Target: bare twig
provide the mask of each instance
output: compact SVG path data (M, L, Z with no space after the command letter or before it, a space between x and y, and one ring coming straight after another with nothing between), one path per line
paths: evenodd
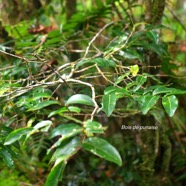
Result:
M171 8L167 5L166 4L166 8L170 11L173 16L179 23L186 32L185 22L184 24L182 21Z
M89 52L90 47L92 44L101 33L101 32L107 28L109 26L115 22L111 22L107 24L104 26L104 27L99 30L100 31L96 33L96 34L88 44L88 47L87 47L83 58L84 60Z

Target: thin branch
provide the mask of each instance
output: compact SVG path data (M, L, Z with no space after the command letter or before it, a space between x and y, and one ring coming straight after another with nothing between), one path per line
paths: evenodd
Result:
M96 33L96 34L88 44L88 47L87 47L83 58L84 60L89 52L90 47L92 44L101 33L101 32L107 28L109 26L114 23L113 21L107 24L102 28L100 29L98 33Z
M93 85L89 83L84 82L79 80L73 79L68 79L65 81L69 82L73 82L85 85L90 87L92 91L92 100L94 104L94 108L95 107L91 115L91 120L93 120L95 114L99 107L96 101L96 98L95 89Z
M170 11L173 16L179 23L186 32L185 22L184 24L182 21L171 8L167 5L166 8Z
M2 50L0 50L0 52L13 57L18 58L23 60L28 61L26 58L16 55L6 52Z

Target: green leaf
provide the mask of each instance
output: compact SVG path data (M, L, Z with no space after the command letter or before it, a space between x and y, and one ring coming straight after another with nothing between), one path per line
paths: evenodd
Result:
M81 111L82 110L78 107L72 106L68 106L70 107L63 107L50 113L48 116L49 117L51 117L57 114L61 114L65 112L71 112L80 113Z
M115 86L118 84L122 81L123 81L124 78L130 75L130 72L128 72L120 76L115 80L114 85Z
M83 128L75 124L61 124L61 125L54 129L52 131L49 137L52 138L56 137L57 136L61 136L52 146L49 150L48 148L47 154L48 152L49 154L52 149L57 147L60 146L63 141L69 138L81 133L83 130Z
M48 100L50 101L44 101L39 103L33 107L28 110L28 111L32 111L39 110L50 105L57 104L61 104L57 101L53 100Z
M62 136L63 139L66 139L82 132L83 128L80 126L76 124L62 124L52 130L50 134L50 138L53 138L57 136Z
M1 146L0 149L0 157L2 157L5 164L9 167L13 167L14 166L14 162L11 155L8 150L7 148L6 150L6 147L2 145L0 145Z
M107 87L104 91L104 94L107 95L108 95L115 92L117 89L117 87L111 86Z
M163 45L150 44L148 44L144 46L148 49L149 49L158 54L158 55L164 57L162 56L167 56L167 51L161 46Z
M157 122L158 121L161 125L163 122L164 116L164 112L163 109L157 108L152 109L150 110L150 114L153 115Z
M59 181L63 180L62 179L63 174L66 164L66 163L62 161L56 165L53 166L48 176L47 175L47 179L45 185L46 186L57 186Z
M148 93L152 93L155 89L159 87L161 85L153 85L155 86L150 86L144 90L143 95L147 94Z
M142 38L144 36L145 32L143 31L137 31L139 32L135 32L132 36L133 37L130 37L128 41L129 45L133 45L132 44L137 42L138 40L139 42L139 38Z
M122 56L127 59L136 59L137 58L141 63L143 60L141 56L137 51L129 49L125 49L125 50L122 51L122 50L119 51L119 55Z
M91 138L87 138L83 143L83 148L98 156L107 160L115 163L119 165L120 166L122 165L122 161L120 156L117 150L109 143L105 140L101 138L97 137L89 137Z
M32 127L29 127L25 128L21 128L13 131L6 137L4 145L9 145L20 139L23 135L26 135L30 133L33 129Z
M112 94L110 93L115 93L116 98L118 99L124 96L130 96L129 92L124 88L120 88L112 86L107 87L104 91L104 94L107 95Z
M127 90L136 85L137 85L137 82L135 81L133 81L129 83L126 85L126 88Z
M52 125L52 121L48 120L43 120L45 121L42 121L38 123L33 127L35 130L39 130L43 132L47 132L51 126Z
M158 44L159 40L159 35L157 31L155 30L151 30L147 32L146 33L147 37L151 39L155 44Z
M146 73L144 73L142 74L152 79L159 84L161 84L163 83L159 81L161 80L159 80L155 77L153 75Z
M33 117L29 119L27 123L27 127L31 127L33 123L36 119L37 118Z
M130 92L129 94L128 90L125 89L127 88L117 88L115 92L116 99L118 100L119 98L126 97L131 97Z
M134 77L135 76L136 76L139 71L139 66L138 65L134 65L130 67L130 71Z
M135 87L134 87L133 91L137 91L147 80L147 76L138 76L136 79L137 86Z
M76 137L72 139L65 144L63 144L59 147L56 150L53 155L51 159L51 161L56 161L56 159L60 158L61 161L66 161L78 151L81 146L81 142L79 138L77 137Z
M87 136L92 136L94 132L95 133L104 133L105 128L102 126L103 125L95 121L87 120L88 121L84 122L85 134L86 132Z
M162 100L162 104L165 110L170 117L172 117L174 114L178 106L178 101L175 95L170 95L172 96L163 97Z
M77 94L72 96L67 100L66 105L75 104L81 104L90 106L94 106L94 104L92 100L92 98L87 95L81 94Z
M160 86L158 87L153 91L153 95L155 95L165 93L170 93L171 92L171 88L169 88L164 86Z
M115 67L116 65L114 61L109 59L100 58L96 58L91 60L86 60L78 62L76 66L77 68L85 64L96 64L100 67L105 67L103 68L110 67Z
M173 91L169 93L166 94L166 96L173 95L177 95L178 93L178 95L182 94L186 94L186 91L180 90L176 90L174 91Z
M36 93L34 94L33 95L32 101L33 100L37 100L41 98L50 98L52 96L47 93Z
M162 93L166 93L167 97L168 95L172 95L179 94L177 95L182 94L186 94L186 91L184 90L182 90L174 88L169 88L164 86L160 86L158 87L153 91L153 95L162 94Z
M158 100L160 96L153 96L149 94L148 94L142 97L142 105L141 110L143 114L147 114L148 111L155 105Z
M104 95L103 98L103 109L108 117L109 116L110 116L114 110L116 105L116 101L117 101L115 93L111 93L111 94Z
M171 88L170 91L170 93L167 93L166 96L171 95L175 95L186 94L186 91L174 88Z
M94 63L98 64L98 66L106 68L107 67L115 67L116 65L114 61L109 59L100 58L96 58L92 60Z

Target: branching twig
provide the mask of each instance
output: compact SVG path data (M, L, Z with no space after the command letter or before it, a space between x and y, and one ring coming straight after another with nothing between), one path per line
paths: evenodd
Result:
M90 87L92 91L92 100L94 104L94 108L95 107L91 115L91 120L93 120L95 114L99 107L96 101L96 98L95 89L93 85L89 83L74 79L68 79L65 81L69 82L73 82L85 85Z
M89 52L90 47L92 44L101 33L101 32L107 28L109 26L115 22L111 22L107 24L102 28L100 29L98 33L96 33L96 34L88 44L88 47L87 47L83 58L84 60Z

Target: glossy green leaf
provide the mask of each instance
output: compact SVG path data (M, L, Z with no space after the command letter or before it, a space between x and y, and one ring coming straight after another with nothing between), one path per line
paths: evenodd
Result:
M62 124L58 126L53 129L50 134L50 138L53 138L57 136L62 136L63 139L65 139L73 136L82 132L83 128L80 126L76 124Z
M115 86L118 84L122 81L123 81L124 78L130 75L130 72L128 72L120 76L115 80L114 85Z
M175 89L173 90L169 93L166 94L167 96L172 95L179 94L177 95L182 94L186 94L186 91L184 90Z
M130 67L130 71L134 77L135 76L136 76L139 71L139 66L138 65L134 65Z
M159 40L159 35L157 31L155 30L151 30L147 32L146 33L147 37L151 39L155 44L158 44Z
M114 61L109 59L99 58L94 58L96 59L91 60L99 66L102 67L106 68L104 67L115 67L116 65Z
M103 109L108 117L109 116L110 116L114 110L116 105L116 101L117 101L115 93L111 93L111 94L104 95L103 98Z
M152 79L159 84L162 84L162 82L154 76L150 74L146 73L143 73L143 75L148 77ZM159 86L159 85L158 84L158 86Z
M139 76L136 78L136 82L137 86L133 88L133 91L137 91L147 80L147 76Z
M31 127L33 123L36 119L37 118L33 117L29 119L27 123L27 127Z
M130 93L127 89L126 91L126 88L117 88L115 92L116 99L118 100L119 98L126 97L131 97Z
M158 121L161 125L163 122L164 116L164 112L163 109L158 108L154 108L150 110L150 114L153 115L157 122Z
M108 95L115 92L117 89L118 88L114 86L110 86L108 87L104 90L104 94L107 95Z
M32 99L35 100L37 100L41 98L50 98L52 96L47 93L36 93L34 94Z
M44 101L39 103L33 107L28 110L28 111L32 111L39 110L50 105L57 104L61 104L57 101L53 100L48 100L50 101Z
M171 88L170 93L166 93L167 97L169 95L177 95L186 94L186 91L184 90L177 89L175 88Z
M162 104L167 114L171 117L173 116L178 106L178 100L175 95L170 95L172 96L163 97L162 100Z
M107 87L104 91L104 94L107 95L112 94L110 93L115 93L116 98L118 99L125 96L130 96L130 93L124 88L120 88L112 86Z
M94 106L94 104L92 100L92 98L87 95L81 94L77 94L72 96L67 100L66 105L75 104L81 104L85 105Z
M177 89L175 88L171 88L163 86L159 86L153 91L153 95L162 94L163 93L167 95L174 95L179 94L177 95L182 94L186 94L186 91L184 90Z
M12 158L12 156L6 148L5 146L1 145L0 146L0 157L2 157L5 164L9 167L13 167L14 166L14 162Z
M79 63L75 66L78 67L79 67L85 64L96 64L100 67L115 67L116 65L114 61L109 59L100 58L96 58L91 60L86 60L78 62Z
M103 125L95 121L87 120L88 121L84 122L85 134L86 132L87 136L92 136L94 132L95 133L104 133L105 128L102 126Z
M48 120L43 120L45 121L42 121L38 123L33 127L35 130L39 130L43 132L47 132L51 126L52 125L52 121Z
M143 93L143 95L147 94L148 93L152 93L155 89L159 87L161 85L153 85L155 86L151 86L145 89Z
M51 117L57 114L61 114L65 112L71 112L80 113L81 111L82 110L78 107L72 106L68 106L70 107L63 107L50 113L48 116L49 117Z
M33 129L32 127L29 127L25 128L21 128L13 131L6 137L4 145L9 145L20 139L23 135L26 135L30 133Z
M163 47L162 45L152 44L147 44L143 47L147 47L146 48L151 50L156 53L160 56L167 56L167 52Z
M141 56L137 51L129 49L124 49L126 50L121 50L119 51L119 55L127 59L139 59L140 62L144 61L143 60Z
M107 160L115 163L119 165L120 166L122 165L122 161L120 156L117 150L109 143L105 140L101 138L97 137L89 137L91 138L87 138L83 143L83 148L98 156Z
M155 95L165 93L170 93L171 92L171 88L169 88L164 86L160 86L158 87L154 90L152 94Z
M144 34L145 36L145 32L143 31L138 31L136 32L129 38L128 43L131 45L137 41L139 41L139 37L140 39Z
M60 146L63 141L78 134L82 133L83 129L83 128L75 124L63 124L57 127L58 128L53 129L49 137L52 138L57 137L55 136L59 136L58 140L54 143L50 149L48 149L47 153L51 153L50 152L52 149L57 147Z
M62 161L56 165L53 166L48 176L47 175L47 179L45 185L46 186L57 186L59 181L63 180L62 179L63 173L66 166L66 163L63 161Z
M79 138L77 137L76 137L72 139L65 144L61 144L61 146L57 148L53 155L51 159L51 161L56 161L56 159L60 158L61 161L66 161L78 151L81 146L81 142Z
M126 87L127 90L137 85L137 82L136 81L132 81L132 82L127 84Z
M141 110L143 114L147 114L148 111L155 105L158 100L160 96L153 96L149 94L148 94L142 97L142 103Z

